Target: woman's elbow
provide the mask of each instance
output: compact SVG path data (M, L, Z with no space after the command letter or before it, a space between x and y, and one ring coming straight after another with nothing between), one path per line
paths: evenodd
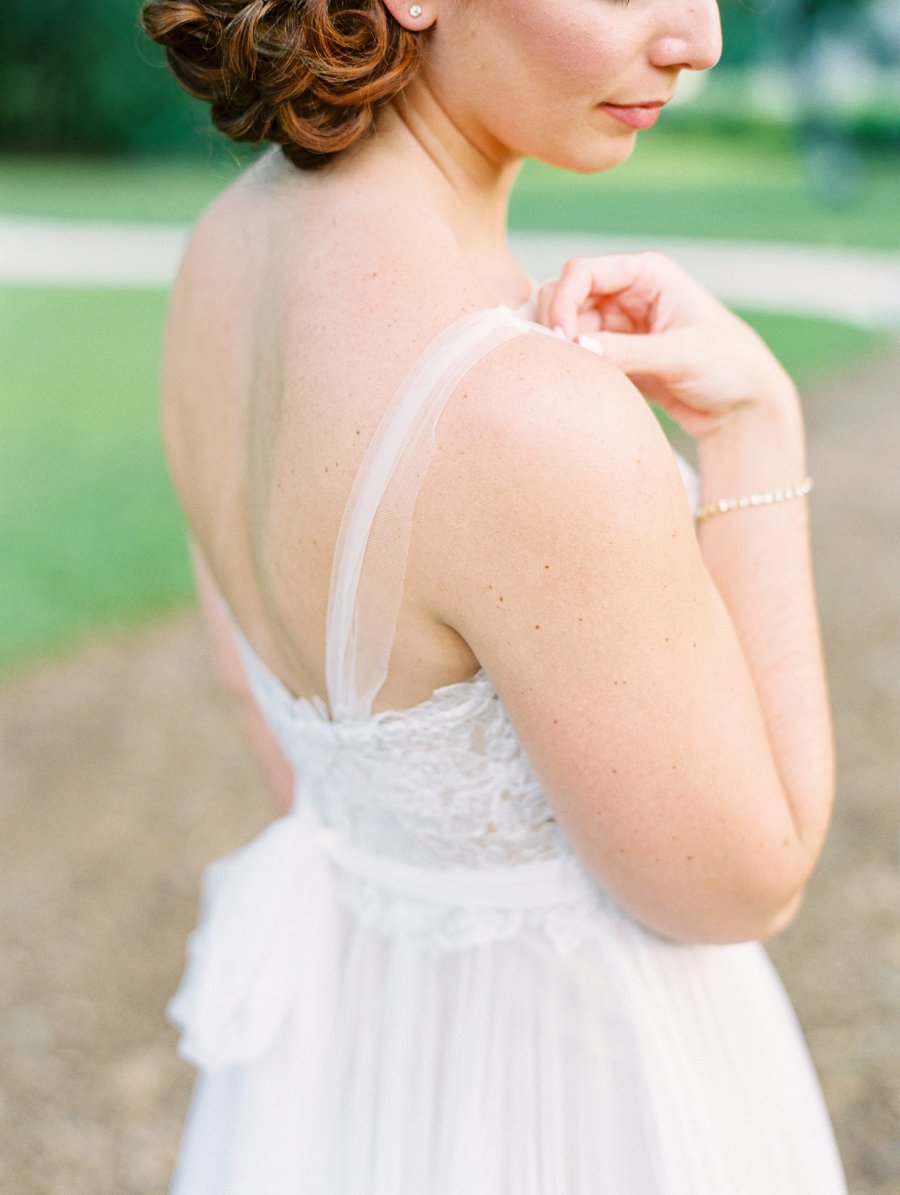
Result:
M682 940L696 944L723 945L755 941L765 942L776 938L791 925L803 903L805 889L801 889L780 902L750 902L730 907L704 925L699 925Z
M655 908L642 907L629 910L636 919L657 934L688 945L728 945L754 941L769 941L785 931L793 921L802 905L806 887L805 879L794 882L792 878L769 876L768 882L721 886L714 883L686 891L683 887L675 898L654 902Z
M805 887L791 898L762 924L759 933L753 936L759 941L769 941L775 938L788 929L795 919L803 903L805 896Z

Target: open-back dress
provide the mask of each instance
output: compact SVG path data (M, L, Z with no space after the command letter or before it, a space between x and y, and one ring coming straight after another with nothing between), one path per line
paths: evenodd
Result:
M487 673L444 687L410 710L370 712L385 678L398 614L416 495L429 466L441 411L469 368L498 345L518 335L550 334L507 308L476 311L452 325L425 351L386 410L354 481L335 547L327 616L327 700L293 697L234 626L254 696L297 775L294 806L247 845L209 868L184 980L169 1009L181 1032L180 1052L200 1069L174 1181L173 1195L846 1195L845 1183L819 1086L791 1006L761 944L687 945L664 939L627 916L586 871L560 829Z

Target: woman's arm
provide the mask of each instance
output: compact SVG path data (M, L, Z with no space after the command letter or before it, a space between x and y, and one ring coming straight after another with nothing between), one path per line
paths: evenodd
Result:
M497 351L467 379L466 394L445 411L438 457L424 494L423 516L439 528L441 589L434 612L466 639L493 682L561 825L597 879L627 911L654 930L680 940L718 942L770 936L790 919L818 858L832 800L830 731L809 570L803 500L711 519L698 540L675 462L655 419L622 370L556 339L520 338ZM670 406L701 440L705 486L725 486L725 497L752 475L752 458L767 466L748 491L800 481L803 464L802 434L795 399L782 374L745 326L716 305L691 316L687 372L715 385L709 403L686 384L661 380L673 348L645 333L650 353L641 362L642 389L671 390ZM666 277L657 288L674 307L681 279ZM737 526L759 516L760 529Z
M793 487L806 477L805 435L798 396L793 383L757 335L674 263L655 254L571 261L557 285L548 287L541 298L547 320L565 321L576 335L579 322L595 333L608 359L654 397L696 439L701 480L701 507L719 500ZM834 766L832 733L812 574L807 501L794 499L784 504L751 507L704 520L698 530L704 561L731 617L758 694L772 750L799 839L812 861L820 855L830 818Z
M785 503L735 511L703 522L697 530L704 560L731 617L758 694L771 747L797 835L812 866L821 853L830 820L834 765L832 730L812 574L808 501L795 499ZM793 403L785 408L749 409L736 414L697 446L704 502L774 490L799 483L807 473L800 416Z
M190 549L201 608L209 636L216 673L225 690L238 700L242 720L252 748L275 799L279 812L287 812L293 800L294 779L291 767L264 720L250 688L245 669L231 626L216 585L205 562L195 545L191 542Z

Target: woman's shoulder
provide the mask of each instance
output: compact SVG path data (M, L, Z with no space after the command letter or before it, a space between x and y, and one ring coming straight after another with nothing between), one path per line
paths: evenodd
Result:
M477 469L489 465L492 475L506 481L515 477L572 476L582 467L596 475L598 498L607 489L614 491L639 463L652 468L654 461L668 465L671 452L659 425L641 394L617 368L586 347L546 334L546 330L514 314L520 333L485 355L470 370L447 409L440 432L446 455Z
M285 182L281 168L272 153L266 153L246 167L234 177L225 181L222 187L201 210L189 230L180 275L229 264L231 247L243 248L254 239L254 233L270 220L273 203Z
M472 623L484 608L472 578L506 573L506 601L517 600L523 609L538 602L546 584L550 547L556 568L587 577L585 562L602 558L599 546L613 541L657 554L660 535L689 524L688 502L673 452L645 399L617 369L587 349L550 336L522 334L496 348L472 369L445 408L439 431L435 459L421 498L417 518L426 529L424 572L441 576L440 592L433 593L433 612L470 642L479 637ZM605 582L597 570L590 574L596 597Z

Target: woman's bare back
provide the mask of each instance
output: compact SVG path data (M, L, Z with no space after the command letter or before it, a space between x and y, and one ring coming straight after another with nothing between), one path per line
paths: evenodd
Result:
M297 696L325 696L326 612L334 543L352 483L381 414L419 354L436 332L485 298L447 244L440 259L434 233L409 237L374 200L361 216L358 199L338 182L320 183L264 160L213 205L195 232L173 296L167 340L163 408L166 449L173 480L197 546L228 605L260 656ZM426 699L435 688L468 678L479 663L463 639L434 613L434 598L440 588L429 527L416 519L391 667L375 708L406 708ZM428 278L444 280L423 294L422 253L434 258ZM402 283L403 256L416 263Z

